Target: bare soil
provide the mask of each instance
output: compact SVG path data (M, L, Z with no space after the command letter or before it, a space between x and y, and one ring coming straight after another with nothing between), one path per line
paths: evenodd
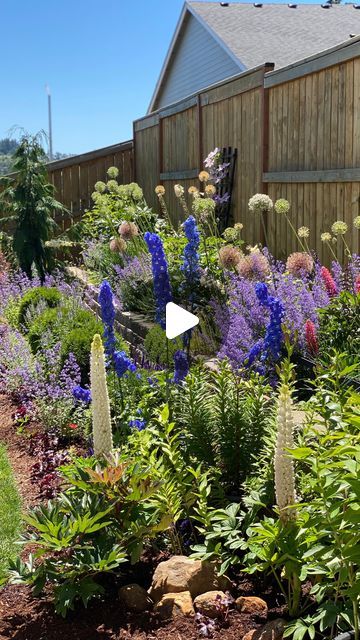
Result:
M93 601L86 610L80 606L65 619L55 614L49 592L40 598L34 598L27 586L8 586L0 590L0 639L27 640L105 640L194 640L200 638L194 620L181 619L161 623L153 613L131 614L123 609L117 597L118 585L112 584L107 591L107 598L100 601ZM16 408L9 398L0 394L0 440L7 445L9 456L23 501L25 510L41 501L38 488L30 480L31 468L35 460L29 453L26 440L23 435L17 433L12 417ZM231 610L226 626L215 632L211 637L215 640L241 640L247 631L259 626L256 621L245 615ZM283 610L271 588L265 596L259 592L252 582L239 580L235 595L262 595L269 605L269 618L278 617ZM132 575L127 575L124 583L137 582L147 587L150 581L154 566L161 558L148 560L133 570Z

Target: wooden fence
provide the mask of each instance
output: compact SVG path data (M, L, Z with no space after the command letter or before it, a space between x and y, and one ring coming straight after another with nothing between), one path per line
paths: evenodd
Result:
M332 49L279 70L273 70L273 65L267 64L245 72L135 121L133 140L81 155L50 163L48 169L59 199L70 210L75 222L90 205L95 182L106 179L106 169L113 164L119 168L119 181L123 183L136 180L143 189L148 204L158 209L158 202L154 190L157 184L164 184L169 210L176 223L184 215L174 194L173 186L179 182L187 189L192 184L199 186L197 177L206 155L215 147L233 147L238 149L232 211L235 221L244 222L244 238L251 244L264 240L259 216L248 213L248 199L256 192L267 192L274 200L283 196L291 202L291 216L294 227L307 226L310 230L309 244L324 262L329 262L331 254L320 238L320 233L331 228L332 221L344 219L352 230L349 244L353 252L360 252L359 232L352 227L353 217L360 215L360 35ZM265 218L270 249L280 258L299 247L284 217L271 213ZM63 229L70 223L67 217L60 222Z
M134 177L133 142L128 141L83 154L48 163L49 176L56 189L56 198L65 205L71 213L71 220L67 214L56 220L63 230L73 223L79 220L84 212L92 206L91 195L94 190L94 186L97 181L107 181L106 171L111 166L116 166L119 170L118 182L123 183L132 182Z
M142 186L149 204L157 206L154 188L159 182L166 187L169 209L176 221L183 215L173 192L173 186L178 182L186 187L197 183L197 175L208 152L215 147L238 147L238 155L233 202L234 220L244 222L244 238L253 245L262 237L259 217L249 213L247 205L250 196L259 191L267 193L274 199L287 198L291 203L291 217L295 227L306 226L310 228L310 244L324 261L329 262L330 254L320 239L321 232L327 230L336 219L344 219L352 230L352 219L360 213L360 36L337 47L277 71L272 71L272 64L257 68L206 89L195 95L134 122L135 179ZM270 248L279 257L299 248L285 218L273 213L266 218ZM351 249L359 252L359 232L351 230Z

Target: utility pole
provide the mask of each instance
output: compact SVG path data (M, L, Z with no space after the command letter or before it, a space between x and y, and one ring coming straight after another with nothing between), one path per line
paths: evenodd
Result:
M51 102L51 95L50 88L47 84L46 86L46 90L48 98L48 125L49 147L49 160L52 161L53 159L53 149L52 128L52 123Z

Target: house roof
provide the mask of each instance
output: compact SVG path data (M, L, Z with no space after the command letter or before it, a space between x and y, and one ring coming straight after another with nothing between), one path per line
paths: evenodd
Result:
M185 3L160 74L148 111L152 111L159 93L166 80L180 38L186 27L189 14L195 17L239 67L239 72L270 62L274 63L276 69L282 67L330 48L348 40L351 36L360 34L360 5L352 4L334 4L324 8L324 4L264 4L260 3L189 1Z
M293 4L291 9L288 4L267 4L257 7L249 3L241 3L199 2L188 2L189 8L205 27L212 31L220 40L247 69L268 62L274 62L276 69L334 46L349 39L350 34L360 35L360 9L355 9L353 4L334 4L326 8L319 4Z

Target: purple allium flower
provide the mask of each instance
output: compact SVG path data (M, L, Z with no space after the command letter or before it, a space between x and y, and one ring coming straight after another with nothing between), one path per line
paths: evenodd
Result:
M164 330L165 328L165 316L166 304L172 300L172 294L168 270L167 260L165 255L161 238L155 233L146 232L144 238L147 244L152 260L153 284L156 303L156 320Z
M187 375L189 371L189 367L188 358L185 352L181 350L177 350L174 355L174 367L175 365L173 383L177 384L181 383Z
M136 372L136 366L124 351L116 351L113 355L114 366L116 374L121 379L128 371L132 373Z
M72 392L74 399L85 404L90 404L91 402L91 394L90 390L84 388L79 385L78 385L73 388Z
M104 345L105 351L108 357L112 357L114 353L116 342L114 329L115 315L114 296L110 285L107 280L104 280L100 287L99 298L98 298L101 309L101 315L104 326Z

